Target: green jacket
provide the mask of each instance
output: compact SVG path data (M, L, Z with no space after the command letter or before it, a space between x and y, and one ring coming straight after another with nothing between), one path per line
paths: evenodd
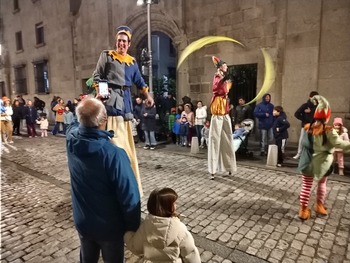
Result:
M333 163L333 159L334 147L344 149L344 153L350 153L350 142L342 140L338 134L334 129L326 129L327 142L323 146L323 135L312 135L313 147L313 153L311 156L311 160L308 160L307 151L309 147L309 142L308 137L306 131L302 142L303 150L300 158L299 163L298 171L308 176L313 176L316 180L320 180L324 175L330 175L326 173L329 172ZM306 164L305 169L301 169L301 165L302 163Z

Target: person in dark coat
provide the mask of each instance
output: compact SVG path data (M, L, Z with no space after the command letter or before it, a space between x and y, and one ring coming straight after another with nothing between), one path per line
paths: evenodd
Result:
M23 120L23 109L20 105L19 101L16 99L14 102L12 107L13 111L12 119L13 123L13 134L16 135L21 135L20 130L20 122L22 118Z
M266 155L268 143L269 141L270 143L273 139L272 124L273 126L273 112L274 106L271 102L271 95L267 93L263 96L261 103L257 104L254 110L254 115L258 120L259 122L258 127L260 131L260 146L261 156L262 156Z
M43 112L45 107L45 102L40 99L39 98L35 96L34 99L34 106L38 112Z
M155 132L156 128L156 106L151 103L150 101L146 100L144 109L142 111L143 120L142 121L142 128L145 134L145 144L144 149L149 149L154 150L156 146Z
M36 137L37 137L35 126L36 124L37 115L37 111L35 107L33 105L31 100L27 100L27 105L24 109L24 117L26 121L27 126L27 130L29 138Z
M297 159L299 159L301 154L302 148L302 139L305 132L304 125L309 124L313 121L313 117L318 103L314 103L311 99L313 96L318 95L318 91L311 91L309 95L309 97L308 101L300 106L297 110L294 115L297 119L301 121L301 131L299 141L297 154L292 158Z
M275 118L272 129L273 131L275 142L278 148L278 159L277 166L280 167L282 166L284 158L285 148L288 137L288 130L287 130L290 126L289 122L287 121L287 117L284 111L282 106L276 106L273 111L273 115Z
M142 110L144 109L144 105L142 100L140 97L136 97L135 100L134 112L134 116L138 124L136 129L137 129L138 140L142 141L143 142L145 141L145 137L144 132L142 129L142 119L143 121Z
M252 110L250 106L249 105L245 105L245 99L242 97L240 97L238 101L239 105L237 105L235 110L234 113L234 123L236 124L240 124L243 120L252 118Z

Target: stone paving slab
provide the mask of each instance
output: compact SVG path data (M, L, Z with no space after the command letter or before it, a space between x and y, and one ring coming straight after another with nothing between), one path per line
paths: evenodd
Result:
M329 182L327 204L330 215L324 218L315 217L314 213L310 220L302 222L297 218L298 198L301 182L300 177L294 174L244 165L238 165L238 171L232 177L225 174L218 175L214 181L209 180L205 159L156 150L152 151L138 149L138 155L145 194L142 204L143 217L146 212L146 201L149 194L154 188L167 186L175 189L179 195L178 210L183 221L193 234L197 244L200 247L202 262L350 262L350 194L349 183ZM2 156L4 160L2 166L2 238L2 258L9 262L26 262L31 259L35 262L49 262L45 258L55 260L63 259L69 262L77 258L79 244L71 218L69 188L69 180L65 152L65 142L63 138L50 137L30 139L25 138L2 148ZM20 165L21 169L12 167L10 163ZM315 203L314 192L310 204Z

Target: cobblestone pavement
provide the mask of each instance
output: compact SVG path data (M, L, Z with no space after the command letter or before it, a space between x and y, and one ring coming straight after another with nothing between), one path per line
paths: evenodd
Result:
M348 183L333 181L328 182L328 194L327 205L330 215L323 218L316 217L314 212L311 219L302 223L297 217L299 204L298 197L301 183L300 176L292 173L252 166L248 163L238 163L238 171L231 176L219 174L214 181L209 180L205 159L171 152L161 149L150 151L137 148L145 195L142 201L143 217L146 212L146 202L150 191L157 187L169 186L175 189L179 195L178 210L181 214L181 218L191 231L200 250L202 262L286 262L329 262L333 263L340 262L350 263L350 189ZM1 181L1 262L78 262L79 250L79 241L72 220L69 180L65 150L65 139L58 137L47 138L14 138L15 144L2 146ZM138 258L126 251L127 262L137 262ZM315 191L309 205L315 202Z

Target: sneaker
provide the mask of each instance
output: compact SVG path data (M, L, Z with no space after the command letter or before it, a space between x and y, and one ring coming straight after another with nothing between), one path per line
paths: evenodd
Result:
M293 155L293 159L299 159L300 157L299 153L298 155L297 153L294 157Z
M13 144L11 143L15 143L12 141L8 141L8 143Z
M152 146L148 149L153 150L156 148L153 146Z
M282 167L282 164L278 163L277 166L278 167Z
M149 149L150 147L147 145L142 148L146 149Z

